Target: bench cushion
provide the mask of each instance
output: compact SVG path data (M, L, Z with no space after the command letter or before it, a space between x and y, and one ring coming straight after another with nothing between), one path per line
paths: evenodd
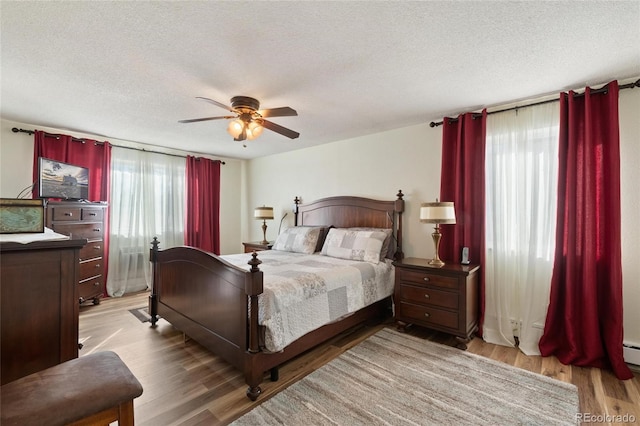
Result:
M108 350L80 357L30 375L1 386L1 425L35 424L62 425L79 420L140 396L143 390L142 386L117 354Z

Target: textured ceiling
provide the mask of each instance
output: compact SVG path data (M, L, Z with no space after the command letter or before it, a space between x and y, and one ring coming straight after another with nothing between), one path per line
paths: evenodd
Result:
M2 118L49 127L233 158L253 158L422 123L449 115L538 96L640 75L640 1L566 1L544 2L487 1L363 2L245 2L239 1L119 2L67 1L59 2L7 1L0 1L1 84L0 113ZM247 143L246 149L226 133L227 120L182 124L177 120L222 115L226 111L195 97L208 97L227 104L235 94L257 97L265 108L291 106L300 116L275 118L271 121L302 133L299 139L291 140L266 130L259 139Z

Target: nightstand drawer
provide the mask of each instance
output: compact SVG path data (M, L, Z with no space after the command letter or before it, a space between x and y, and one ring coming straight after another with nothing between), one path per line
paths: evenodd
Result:
M456 330L458 327L458 313L443 310L436 308L411 304L410 303L400 302L398 317L399 316L417 324L434 325L440 326Z
M422 285L427 285L453 289L457 289L459 285L457 277L439 275L423 271L404 269L396 269L397 276L401 282L407 282Z
M458 309L458 301L459 295L455 292L451 292L422 287L400 284L398 290L399 296L402 301L426 305L430 305L454 309Z

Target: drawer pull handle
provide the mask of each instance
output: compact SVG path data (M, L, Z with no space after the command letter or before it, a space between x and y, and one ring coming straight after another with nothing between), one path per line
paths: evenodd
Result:
M429 277L424 277L423 280L427 282L430 280Z
M87 215L92 216L96 216L96 213L90 213Z
M64 215L70 217L74 216L73 215L73 213L71 212L65 212Z
M101 249L101 247L99 246L95 246L93 247L95 251L96 249L96 251Z
M94 285L95 287L99 287L100 285L100 283L99 282L95 282Z
M429 300L430 296L429 294L425 294L424 296L427 300L428 298Z
M96 232L100 232L100 228L94 228L93 231Z
M97 269L98 269L102 266L100 264L96 264L95 267Z
M430 314L429 313L425 313L425 317L430 317Z

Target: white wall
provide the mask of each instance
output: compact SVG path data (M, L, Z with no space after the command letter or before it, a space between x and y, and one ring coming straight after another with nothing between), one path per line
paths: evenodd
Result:
M32 184L33 144L33 136L23 133L14 133L10 130L14 127L32 130L37 129L52 133L60 133L82 138L88 138L103 141L103 137L57 129L31 124L21 123L5 120L0 120L0 198L15 198L21 190ZM242 203L241 183L243 180L244 160L222 159L226 164L221 167L221 209L220 213L221 221L221 253L226 254L240 252L242 247L240 240L241 230L240 211ZM110 139L109 142L116 145L141 148L161 152L185 155L189 152L152 147L129 141Z
M619 104L621 167L621 206L623 289L624 329L625 342L640 346L640 187L640 88L620 90Z
M406 256L433 257L432 229L418 221L420 203L435 200L439 195L439 186L441 146L441 129L431 129L426 123L419 125L266 157L252 160L248 163L247 181L249 190L247 198L251 208L265 204L274 207L274 221L268 222L267 239L272 241L276 238L280 219L285 212L291 212L294 196L302 197L303 202L329 196L352 195L393 201L400 188L405 195L405 212L403 216L403 249ZM248 231L242 236L254 240L262 240L261 225L246 214ZM289 213L283 224L283 229L293 225L293 214Z

